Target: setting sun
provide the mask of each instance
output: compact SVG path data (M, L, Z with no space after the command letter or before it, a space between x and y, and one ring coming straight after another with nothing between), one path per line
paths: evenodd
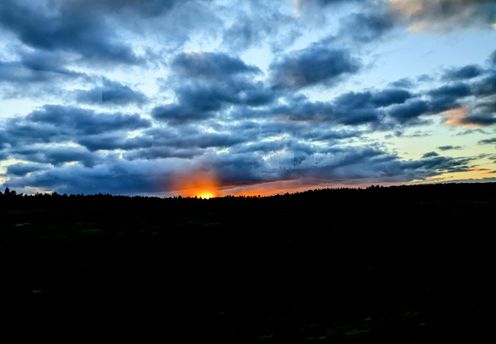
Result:
M201 192L196 195L198 198L207 199L214 198L215 196L212 192L208 192L208 191L206 192Z
M199 169L180 174L176 176L173 182L174 188L178 194L184 197L196 197L204 199L208 199L216 197L219 195L219 186L215 174L211 171Z

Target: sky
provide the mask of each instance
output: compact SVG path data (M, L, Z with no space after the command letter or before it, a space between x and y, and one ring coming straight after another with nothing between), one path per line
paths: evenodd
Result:
M326 187L351 187L460 181L496 181L496 1L490 0L167 0L1 0L0 5L0 186L26 193L51 192L78 194L108 193L126 195L186 196L263 195Z

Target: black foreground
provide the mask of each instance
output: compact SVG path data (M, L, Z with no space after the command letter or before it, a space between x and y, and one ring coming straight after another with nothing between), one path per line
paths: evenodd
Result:
M374 187L363 190L326 190L265 198L175 199L135 198L105 196L22 196L11 193L0 194L0 295L2 316L9 318L0 328L20 324L27 332L36 325L46 333L55 333L68 328L83 328L86 333L95 329L111 329L119 334L157 335L171 343L437 343L463 338L476 343L475 338L491 334L494 327L496 284L495 234L496 184L452 184L384 188Z

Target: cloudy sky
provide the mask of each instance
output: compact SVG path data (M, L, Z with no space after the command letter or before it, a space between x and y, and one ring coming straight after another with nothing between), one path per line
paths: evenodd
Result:
M266 194L328 186L413 183L465 180L496 180L496 2L492 0L269 0L1 0L0 5L0 184L22 192L97 193L160 195L184 194L184 179L215 185L216 194Z

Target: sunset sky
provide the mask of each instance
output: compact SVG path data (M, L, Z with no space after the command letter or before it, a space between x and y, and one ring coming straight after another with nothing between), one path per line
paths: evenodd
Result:
M496 0L226 0L0 0L0 185L22 192L97 193L156 195L195 195L188 189L206 186L216 190L201 190L210 196L232 194L268 194L324 187L482 180L496 182Z

